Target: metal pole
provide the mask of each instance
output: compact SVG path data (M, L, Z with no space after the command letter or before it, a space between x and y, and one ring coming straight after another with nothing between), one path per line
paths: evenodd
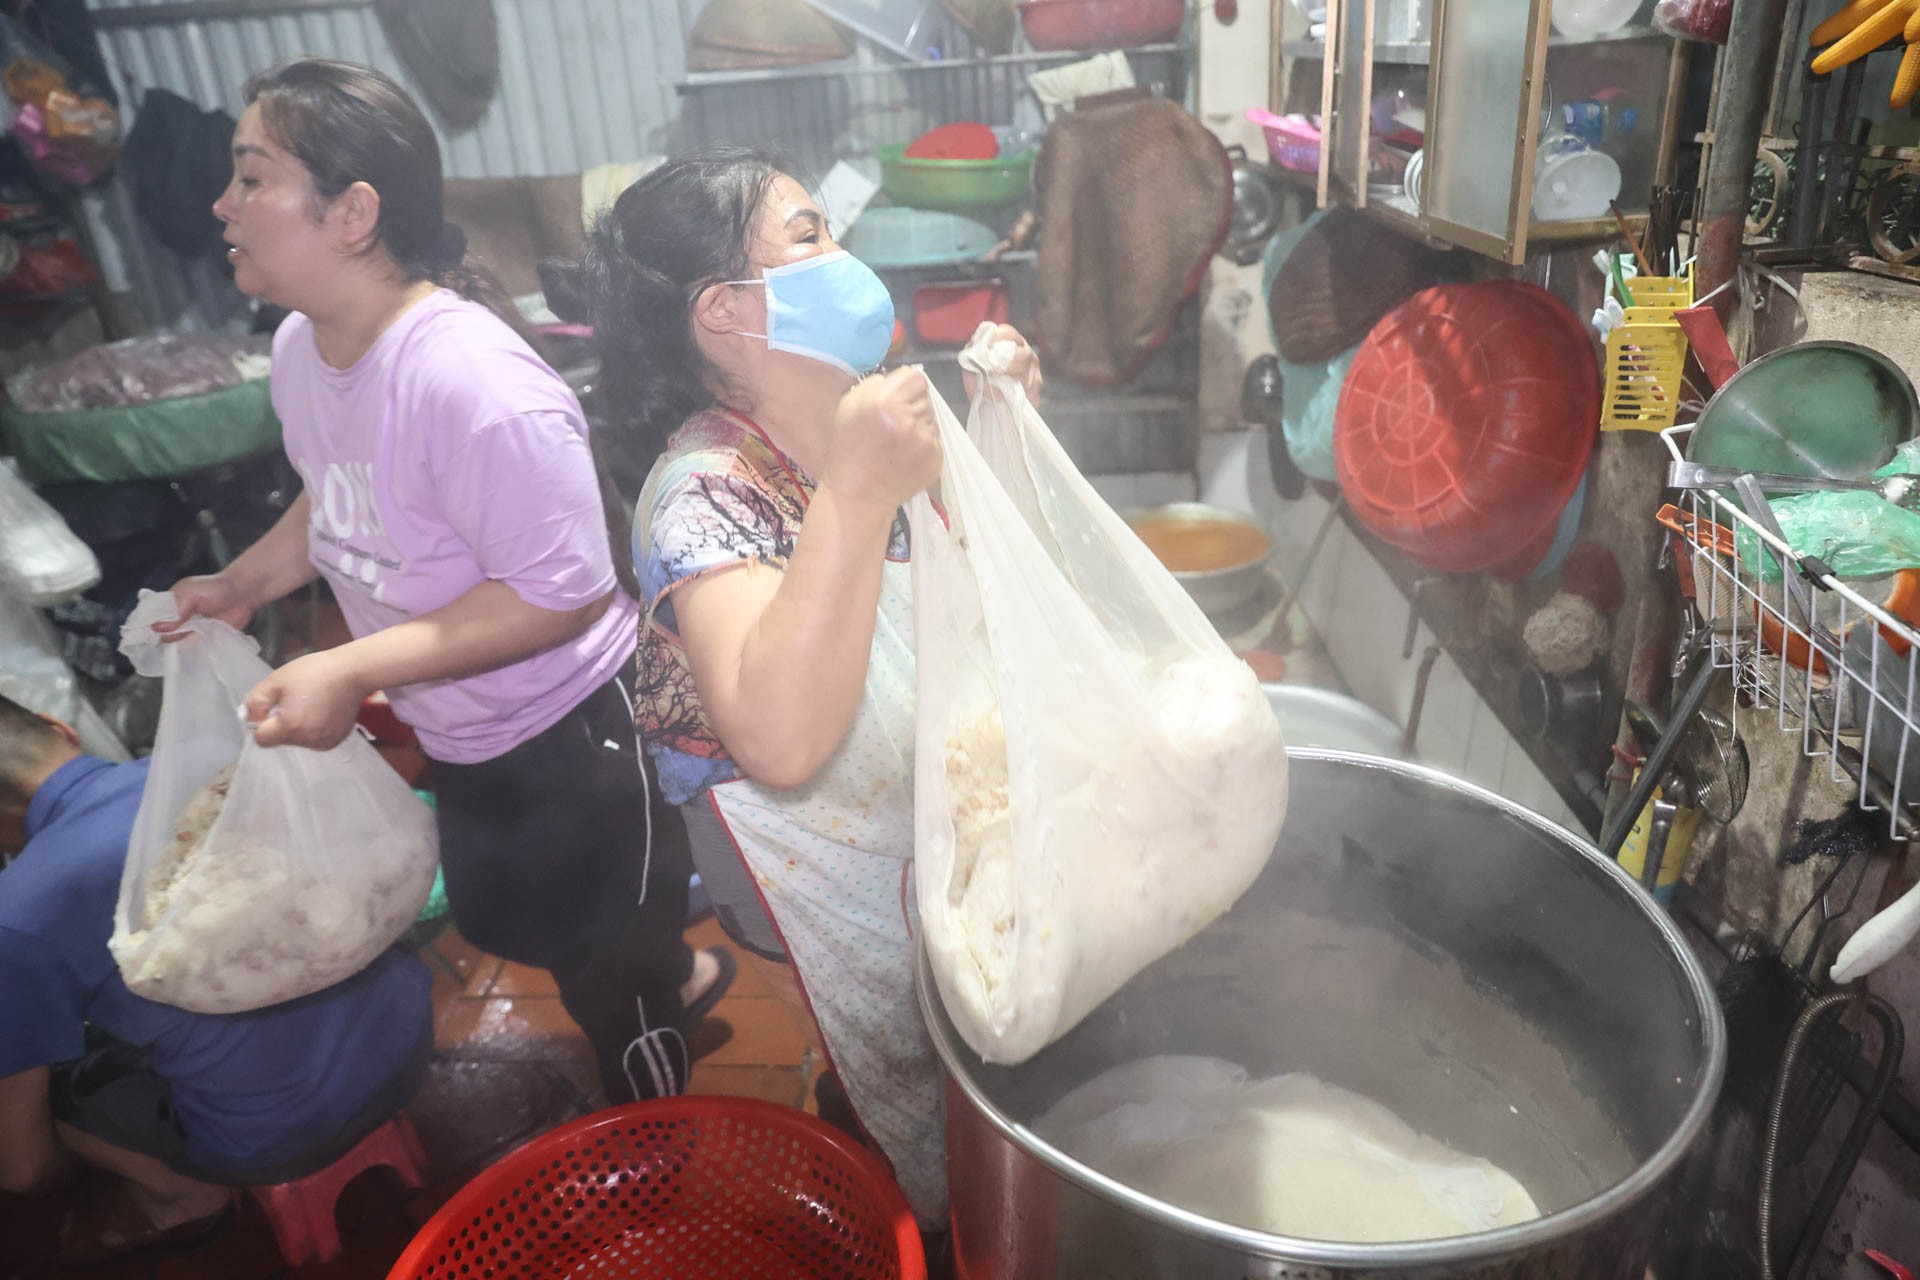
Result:
M1790 0L1735 0L1729 43L1724 52L1714 143L1709 155L1696 268L1696 296L1708 293L1733 279L1741 251L1752 176ZM1723 319L1737 299L1737 290L1728 290L1718 302Z
M1812 228L1813 237L1818 241L1833 233L1858 166L1858 159L1838 154L1828 155L1822 187L1820 210ZM1848 64L1843 73L1837 115L1828 136L1833 142L1855 143L1866 61L1863 57Z
M1826 106L1830 75L1809 75L1803 85L1799 143L1796 149L1788 243L1804 249L1813 243L1821 188L1820 164L1825 133Z

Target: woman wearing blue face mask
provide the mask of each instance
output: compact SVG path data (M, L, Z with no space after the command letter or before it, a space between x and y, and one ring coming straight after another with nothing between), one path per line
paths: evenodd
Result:
M637 595L647 610L639 654L638 720L667 794L688 817L697 863L723 925L738 944L768 960L788 960L857 1122L888 1156L924 1223L945 1220L939 1072L914 1000L910 927L915 666L905 501L938 480L941 462L926 378L915 368L863 379L886 358L894 322L886 286L832 241L824 217L800 184L751 151L724 148L669 163L626 190L597 227L577 273L548 283L595 324L602 356L603 463L620 487L641 489L631 533ZM1037 396L1040 373L1023 339L1007 330L1022 352L1018 372Z

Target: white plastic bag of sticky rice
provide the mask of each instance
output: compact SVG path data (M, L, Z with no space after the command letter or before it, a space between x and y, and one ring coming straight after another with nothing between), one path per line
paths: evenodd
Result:
M163 680L163 701L150 770L129 844L110 947L128 987L147 998L202 1013L232 1013L269 1006L323 989L358 972L411 926L431 889L439 858L433 814L366 740L354 733L332 750L256 746L239 710L248 691L270 673L252 640L221 621L198 617L182 626L178 643L164 643L151 624L179 616L172 594L145 592L123 629L121 648L140 673Z
M917 664L915 881L924 944L945 1006L964 1040L988 1062L1020 1062L1066 1032L1143 968L1196 935L1236 901L1264 867L1281 827L1287 798L1287 763L1280 729L1252 671L1239 660L1179 584L1076 469L1005 366L1011 350L990 340L990 326L962 354L962 364L984 376L964 430L935 392L943 456L939 507L924 493L910 505Z

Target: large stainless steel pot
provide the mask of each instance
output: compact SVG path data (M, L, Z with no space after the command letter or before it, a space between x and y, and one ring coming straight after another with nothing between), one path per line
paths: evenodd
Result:
M986 1066L965 1046L946 1017L921 956L921 1000L948 1076L947 1125L956 1250L968 1280L1226 1280L1343 1277L1500 1280L1640 1280L1667 1215L1677 1167L1707 1121L1725 1070L1724 1024L1707 978L1664 912L1595 847L1498 796L1419 766L1334 752L1292 752L1292 804L1271 865L1234 909L1194 941L1144 972L1063 1039L1017 1068ZM1440 1241L1365 1246L1272 1236L1215 1222L1131 1190L1045 1146L1027 1126L1070 1090L1119 1063L1168 1051L1225 1057L1258 1076L1300 1070L1380 1100L1419 1129L1503 1166L1525 1183L1546 1216L1518 1227Z

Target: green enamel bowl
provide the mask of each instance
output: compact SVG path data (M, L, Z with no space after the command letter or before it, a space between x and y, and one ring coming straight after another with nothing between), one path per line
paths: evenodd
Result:
M1750 362L1720 388L1702 413L1688 441L1687 458L1698 463L1763 472L1848 479L1864 478L1892 460L1896 446L1913 437L1920 426L1920 401L1908 376L1883 353L1852 343L1819 340L1779 349Z

